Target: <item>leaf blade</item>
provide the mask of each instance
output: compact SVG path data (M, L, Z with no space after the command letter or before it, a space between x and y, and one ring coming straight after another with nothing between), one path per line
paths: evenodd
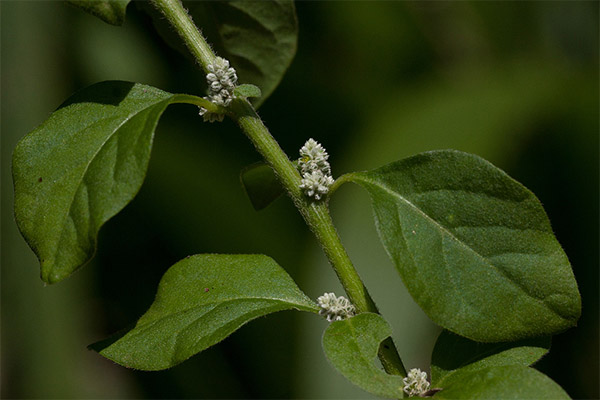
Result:
M283 194L284 190L281 184L278 180L272 168L267 163L257 163L245 167L240 173L240 180L245 191L253 207L256 211L260 211L268 206Z
M89 87L75 94L44 122L21 140L13 152L13 177L15 193L15 216L19 229L40 260L42 279L48 283L58 282L89 261L95 252L97 234L102 225L129 203L138 192L144 180L149 160L155 128L162 113L171 102L190 100L190 96L171 94L149 86L120 81L107 81Z
M294 2L289 0L239 1L213 2L183 1L184 6L196 24L200 28L219 56L228 59L236 70L240 83L249 83L257 86L262 92L261 97L252 99L252 104L257 108L267 99L279 84L292 61L295 55L297 47L298 25ZM169 45L185 55L190 54L157 11L142 2L140 6L149 13L158 32Z
M431 368L432 387L443 387L443 382L455 372L475 371L491 367L514 365L529 366L536 362L549 351L551 341L549 337L530 339L517 342L487 343L478 343L459 336L443 330L436 342L432 355Z
M466 371L462 373L456 373L445 382L445 387L433 396L434 399L499 399L571 399L568 395L560 386L545 375L535 369L523 366L510 365L491 367L475 371Z
M130 0L67 0L67 3L79 8L95 16L109 24L118 26L122 25L125 19L126 12L126 8Z
M244 324L257 317L281 310L294 309L318 313L318 307L301 292L286 272L270 258L262 255L224 255L210 254L192 256L178 262L167 271L161 280L155 301L132 330L104 348L97 348L100 354L124 366L144 370L161 370L175 365L222 340Z
M434 322L449 330L471 339L484 342L505 341L552 334L574 325L580 314L580 298L569 262L554 236L542 206L532 193L503 172L479 157L456 151L435 151L420 154L371 171L351 174L345 179L354 181L367 189L371 196L379 235L410 293ZM504 311L510 309L516 310L514 315Z
M383 397L394 398L403 398L403 381L400 376L390 375L375 366L375 362L380 343L392 334L391 327L381 316L371 313L362 313L351 318L331 323L324 333L322 342L324 351L331 364L350 381L354 384L369 392Z

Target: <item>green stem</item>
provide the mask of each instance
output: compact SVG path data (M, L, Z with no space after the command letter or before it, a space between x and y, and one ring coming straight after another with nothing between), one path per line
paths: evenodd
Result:
M230 106L230 114L254 145L258 151L272 167L308 225L317 238L351 301L359 312L379 312L347 254L333 224L325 201L312 201L305 196L300 188L301 178L300 174L272 136L248 101L244 99L235 99ZM215 57L210 48L178 0L151 0L154 4L166 17L184 41L198 62L205 68ZM386 371L391 374L406 376L406 372L392 339L388 338L381 344L378 355Z
M205 72L208 72L207 69L208 64L212 63L215 57L216 57L210 46L206 41L179 0L151 0L155 7L160 10L184 42L187 48L202 67Z

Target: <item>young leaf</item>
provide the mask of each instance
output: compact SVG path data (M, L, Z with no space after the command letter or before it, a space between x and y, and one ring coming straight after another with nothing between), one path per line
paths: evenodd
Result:
M548 377L535 369L523 366L510 365L508 366L496 366L474 371L459 371L444 381L442 389L433 396L434 399L462 399L477 400L481 399L498 400L548 399L557 400L570 398L562 388Z
M122 25L124 21L126 13L126 8L130 0L67 0L67 3L82 9L87 12L112 25Z
M97 234L101 226L130 202L140 188L146 173L156 124L167 105L173 102L193 102L211 107L207 101L193 96L171 94L145 85L116 81L98 83L77 93L70 98L44 122L20 141L13 154L13 174L15 194L15 215L19 229L40 260L42 279L48 283L55 283L65 278L91 258L95 251Z
M246 167L240 172L240 180L255 210L259 211L265 208L278 198L284 191L273 170L270 166L264 163L257 163Z
M298 28L294 3L290 0L236 1L233 1L183 1L183 5L219 56L228 59L236 70L240 82L253 84L259 87L262 92L262 96L251 101L257 108L276 88L296 53ZM189 53L182 44L181 40L158 12L144 2L136 2L151 15L156 29L169 45L177 49L185 55Z
M476 341L487 342L509 341L554 334L575 325L580 315L581 300L569 262L553 233L543 207L531 192L490 163L476 156L456 151L446 150L423 153L372 171L349 174L344 178L362 185L371 195L378 232L384 245L412 296L434 322L451 331Z
M403 398L403 382L402 377L388 374L379 368L375 364L380 343L392 334L391 327L381 316L371 313L362 313L351 318L340 321L332 322L326 330L322 341L325 354L333 366L349 380L366 391L382 397L393 398Z
M439 336L432 354L431 377L433 387L443 387L443 381L456 372L474 371L491 367L513 365L531 366L549 351L551 341L549 337L530 339L517 342L489 343L480 343L472 341L444 330Z
M236 96L249 98L251 97L256 98L261 97L262 94L260 88L254 85L250 84L243 84L238 86L237 86L234 91L234 92Z
M247 322L260 316L282 310L293 309L318 313L319 307L302 293L286 272L272 259L263 255L195 255L178 262L167 271L160 282L155 301L131 331L102 349L102 343L92 347L102 355L123 366L144 370L159 370L171 367L222 340Z

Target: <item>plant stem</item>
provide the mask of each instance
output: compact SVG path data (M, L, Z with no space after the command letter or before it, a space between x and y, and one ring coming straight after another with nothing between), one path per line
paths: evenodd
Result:
M173 27L185 44L188 49L197 61L202 67L205 72L207 72L207 67L216 57L210 46L206 41L179 0L151 0L155 7L159 9Z
M244 99L235 99L230 106L230 114L254 145L258 151L272 167L308 225L315 235L334 269L348 296L358 312L379 312L345 250L333 224L325 201L312 201L305 196L300 188L301 178L300 174L278 144L248 101ZM213 60L215 56L187 13L183 8L179 0L151 0L154 4L166 17L184 41L198 62L204 67ZM384 368L390 374L406 376L406 372L392 339L388 338L381 344L378 354Z

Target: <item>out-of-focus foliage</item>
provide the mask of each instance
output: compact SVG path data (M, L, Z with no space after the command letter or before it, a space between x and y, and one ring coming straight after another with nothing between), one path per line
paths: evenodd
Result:
M101 397L364 398L366 393L353 387L327 363L319 341L328 322L304 313L276 313L248 324L220 344L170 370L154 373L126 370L84 348L140 317L152 302L161 275L177 260L196 253L262 253L273 257L311 298L341 289L319 248L288 199L282 198L261 212L255 212L239 183L239 170L260 158L233 123L203 124L194 106L169 107L158 126L147 178L137 198L100 231L98 257L86 268L57 285L44 288L39 280L37 260L20 236L12 217L12 192L9 161L16 142L48 117L49 113L76 90L104 80L138 81L174 93L205 94L204 77L193 64L163 43L144 14L130 6L124 26L116 28L60 2L2 2L2 40L2 397L96 398ZM353 170L372 169L418 152L451 147L477 154L493 162L534 192L544 205L558 239L570 260L582 294L583 312L577 327L555 337L551 352L536 365L575 398L598 398L598 6L595 2L301 2L297 4L300 31L297 56L281 84L260 109L262 118L291 158L308 137L316 138L329 150L334 177ZM351 256L392 329L407 367L427 368L438 331L401 287L400 278L380 245L372 221L368 195L359 188L345 185L331 202L334 219Z

